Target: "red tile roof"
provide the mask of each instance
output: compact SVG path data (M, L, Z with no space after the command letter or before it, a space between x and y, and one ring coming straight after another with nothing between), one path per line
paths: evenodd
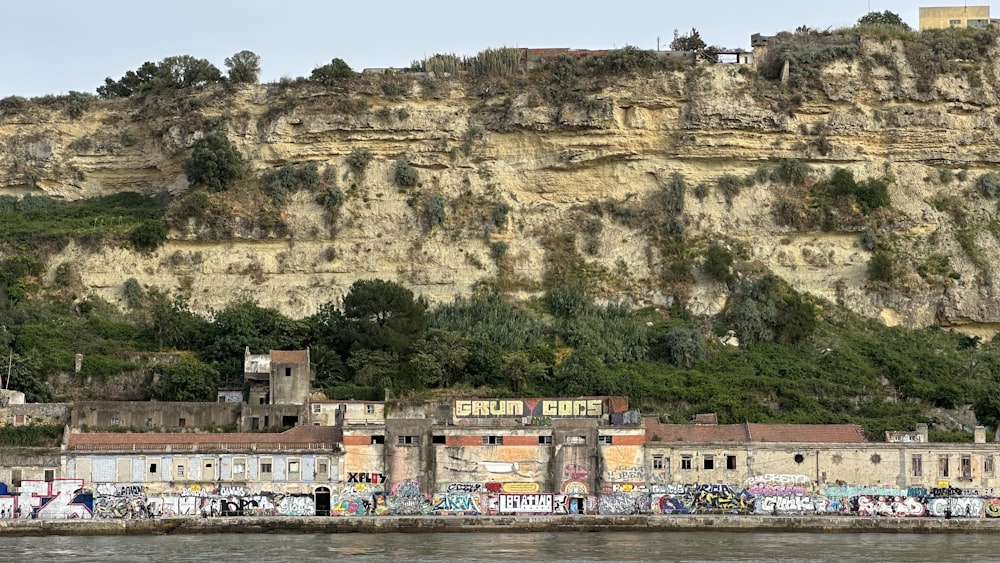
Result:
M754 423L721 425L703 424L662 424L655 418L646 418L646 441L669 442L792 442L825 443L856 443L867 442L859 425L847 424L813 425L801 424L758 424Z
M69 450L122 451L164 450L181 451L207 451L211 450L226 451L269 451L334 449L335 444L342 443L342 430L336 427L318 426L299 426L281 433L87 433L71 433L67 446Z
M833 443L851 443L866 442L861 426L852 424L762 424L748 423L748 431L753 442L810 442Z
M270 357L271 363L291 364L298 363L309 363L310 359L308 350L293 350L289 351L281 350L272 350L270 353Z

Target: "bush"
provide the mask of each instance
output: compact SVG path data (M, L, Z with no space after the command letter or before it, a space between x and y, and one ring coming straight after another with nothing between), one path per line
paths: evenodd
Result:
M861 244L863 248L870 251L874 251L876 247L877 243L877 236L874 230L870 227L866 227L861 234Z
M321 183L317 163L311 162L304 164L287 164L274 171L265 173L262 179L264 192L271 196L274 202L279 204L283 203L288 194L300 190L304 190L312 192L316 191Z
M693 191L694 195L699 201L703 201L707 196L709 192L708 185L704 183L700 183L695 186Z
M150 251L155 249L165 242L167 237L167 230L163 220L146 220L131 232L130 239L135 248L139 250Z
M443 224L446 217L445 202L443 197L439 194L433 194L428 200L424 208L424 218L426 226L428 230L433 229L434 226Z
M739 194L743 184L743 180L735 175L728 174L721 177L717 180L717 187L724 197L726 202L731 205L733 199Z
M310 81L315 82L327 87L333 87L344 86L355 74L349 65L343 60L339 58L333 58L331 63L316 68L311 72Z
M809 166L796 159L783 159L778 165L773 172L772 179L777 182L783 183L790 186L800 186L804 185L811 171Z
M9 96L0 99L0 115L17 113L25 107L27 103L27 99L19 96Z
M501 229L505 227L507 223L507 218L511 209L509 205L503 202L496 204L492 211L491 216L493 224L496 228Z
M660 195L662 209L665 214L670 217L680 214L684 208L687 185L684 176L679 172L675 172L670 176L668 181L662 183Z
M158 365L156 369L159 375L159 381L152 387L152 397L157 400L164 401L215 401L219 383L219 373L210 366L199 362L183 361L173 364Z
M409 162L406 158L400 158L396 163L394 171L394 182L399 186L403 188L411 188L417 186L419 180L419 176L417 171Z
M499 261L505 256L509 246L507 242L503 241L497 241L490 243L489 249L491 258L495 261Z
M371 151L367 150L367 149L355 147L346 158L347 165L354 171L359 173L365 170L374 157Z
M708 276L715 280L723 282L729 282L732 277L731 269L733 262L733 257L731 252L718 244L712 243L705 252L705 260L702 269Z
M340 188L334 185L328 187L317 195L316 202L329 211L338 208L343 204L345 197Z
M989 172L978 177L975 183L976 189L984 196L990 198L995 198L1000 197L1000 175L996 172Z
M870 281L888 283L893 280L893 260L887 255L877 251L873 256L869 263L868 270L868 277Z
M192 185L203 185L214 191L223 191L229 188L235 180L242 175L244 168L244 161L237 149L223 132L217 131L209 134L195 142L191 155L185 162L183 166L186 175Z
M144 292L138 281L134 278L129 278L124 282L122 292L129 309L137 309L141 307L144 296Z

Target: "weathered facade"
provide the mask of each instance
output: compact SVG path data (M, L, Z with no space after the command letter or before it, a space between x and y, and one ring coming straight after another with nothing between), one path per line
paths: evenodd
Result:
M313 400L305 405L242 405L242 416L253 415L255 409L291 409L305 422L286 432L212 433L203 432L67 433L62 449L9 450L0 455L0 516L49 518L84 517L132 518L210 514L241 515L577 514L696 513L708 512L1000 517L1000 485L996 470L1000 444L986 442L986 429L978 426L972 443L930 443L925 424L912 431L887 432L886 442L868 443L858 425L718 424L715 415L699 415L689 424L665 424L631 410L625 397L578 397L574 398L474 399L425 402L393 402ZM151 414L162 404L150 403Z
M931 29L966 28L986 28L991 24L990 11L990 6L967 6L931 7L919 7L919 27L920 31Z

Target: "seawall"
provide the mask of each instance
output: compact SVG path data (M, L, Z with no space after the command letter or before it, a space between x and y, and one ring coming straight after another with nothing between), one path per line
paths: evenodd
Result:
M835 516L675 515L606 516L602 515L560 515L556 516L474 516L310 517L244 517L172 518L137 520L100 519L96 520L0 520L0 536L31 536L64 535L82 536L117 535L247 533L361 533L486 532L702 531L878 533L1000 533L1000 519L962 519Z

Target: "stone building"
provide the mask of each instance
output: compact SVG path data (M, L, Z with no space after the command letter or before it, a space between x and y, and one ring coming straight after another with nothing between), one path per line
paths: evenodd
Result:
M281 433L70 433L65 450L65 477L85 482L95 495L94 514L112 517L118 511L135 509L134 499L142 499L141 509L153 515L199 515L203 509L221 515L266 514L329 515L332 491L340 481L341 431L334 427L300 426Z
M716 483L739 487L758 482L767 482L769 476L795 476L797 485L808 491L819 492L833 487L860 486L906 490L968 489L987 494L1000 491L995 460L1000 453L1000 445L986 442L985 428L977 427L973 443L928 443L926 424L913 433L894 432L887 435L889 442L867 442L858 425L740 424L731 425L705 424L663 424L654 419L646 419L646 463L650 469L650 485L672 485L702 483Z

